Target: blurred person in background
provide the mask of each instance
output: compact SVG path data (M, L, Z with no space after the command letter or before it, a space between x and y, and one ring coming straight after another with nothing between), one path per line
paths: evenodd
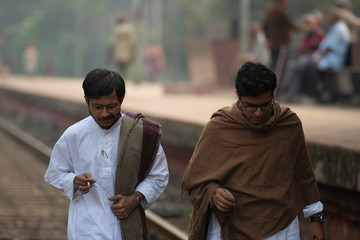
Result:
M324 73L328 71L338 71L344 67L350 41L350 33L348 28L344 21L341 20L336 8L329 10L328 17L328 21L331 26L324 38L319 45L318 49L311 55L310 60L303 63L305 64L296 66L296 72L291 76L295 78L289 80L297 83L288 85L293 88L290 94L294 94L300 91L301 97L301 101L306 102L313 102L317 100L322 100L324 94L328 94L333 93L333 96L326 96L326 98L332 98L325 101L336 101L336 94L338 90L337 82L335 81L329 82L328 79L324 79Z
M318 87L319 83L322 84L322 90L335 94L331 97L330 95L331 101L335 101L336 95L338 91L338 86L336 81L332 82L327 82L327 79L324 80L323 73L330 70L333 71L337 71L341 69L345 66L350 43L350 31L346 23L342 19L337 8L329 10L328 17L328 21L331 27L326 34L324 40L320 43L319 48L312 56L312 61L308 65L306 71L310 72L305 79L304 83L309 92L307 93L318 96Z
M182 191L187 195L193 206L189 236L189 240L221 240L239 239L256 240L300 240L300 233L298 215L302 210L305 218L309 218L311 222L309 228L309 239L325 240L323 224L324 218L322 213L323 207L307 150L301 122L297 115L287 107L280 106L279 102L274 100L274 91L277 85L276 74L264 65L258 63L246 62L239 70L235 79L235 86L238 100L230 106L225 107L215 112L205 127L187 167L182 182Z
M40 56L40 54L35 44L33 43L29 43L26 47L24 51L22 59L23 63L24 73L27 75L32 76L36 74L37 74L39 66Z
M14 62L12 57L5 49L5 47L6 41L4 37L0 36L0 74L4 76L8 75L12 73L13 65L14 65L13 62Z
M300 96L302 89L301 79L305 77L307 73L304 71L302 71L303 67L308 64L311 59L312 54L317 50L322 40L324 39L325 35L324 31L322 27L321 15L318 13L310 13L303 16L304 24L304 28L305 34L300 45L297 50L297 55L296 53L295 59L290 60L287 68L285 72L283 80L279 86L279 95L286 98L286 101L293 102L301 101Z
M318 27L319 25L320 31L325 31L323 30L324 28L324 14L319 10L314 10L312 13L316 19L317 23Z
M166 67L166 61L163 48L159 43L153 42L146 47L145 54L144 59L145 57L145 61L147 80L151 82L162 79L160 78L161 74L165 71Z
M249 57L249 61L256 61L268 66L270 62L270 53L265 35L263 30L261 26L258 22L254 22L251 24L250 31L251 35L250 46Z
M264 30L268 43L271 53L270 63L270 67L277 75L278 81L280 81L286 64L288 52L288 48L291 41L291 31L300 31L303 29L294 23L290 17L287 8L290 3L290 0L274 0L274 2L268 6L265 14L264 25Z
M4 72L3 71L4 62L3 58L4 60L3 54L4 56L3 51L4 41L5 41L3 37L1 35L0 37L0 73Z
M48 51L45 55L43 59L43 72L44 76L51 77L55 75L55 61L53 56L53 52L52 51Z
M352 52L354 48L354 43L355 45L358 41L358 34L360 26L360 18L355 15L352 11L352 5L350 0L336 0L335 4L337 13L338 14L340 19L346 23L349 28L350 34L350 42L348 52L346 59L346 65L351 65L352 63Z
M318 16L313 13L309 13L311 14L306 14L303 19L304 19L304 36L302 40L302 44L298 47L297 57L302 58L307 58L318 49L319 46L325 35L324 29L322 27L321 21L319 21Z
M4 37L0 36L0 74L2 75L6 75L12 72L11 71L9 64L7 63L7 59L4 49L5 41Z
M126 78L128 77L128 72L130 65L134 62L136 58L137 44L137 39L136 35L135 30L132 24L126 21L125 17L121 16L117 20L116 24L114 28L111 36L107 56L107 63L114 63L116 67L120 74Z
M263 30L261 26L258 22L252 22L250 26L250 31L249 48L247 52L241 54L237 54L233 65L231 68L232 72L236 73L238 70L238 66L243 64L248 61L257 62L261 63L267 66L269 66L270 62L270 50L269 50L267 41Z
M105 69L94 69L88 73L83 82L84 97L90 114L91 115L69 127L63 134L54 146L49 165L44 177L45 181L60 190L70 201L68 220L68 236L69 240L80 239L106 240L133 239L148 239L144 209L146 209L160 197L167 185L169 172L166 157L160 142L161 132L161 126L139 114L127 113L121 113L121 107L125 94L125 83L119 73Z
M1 73L6 76L7 75L12 74L13 64L13 60L10 54L6 53L2 56L0 56L0 73Z

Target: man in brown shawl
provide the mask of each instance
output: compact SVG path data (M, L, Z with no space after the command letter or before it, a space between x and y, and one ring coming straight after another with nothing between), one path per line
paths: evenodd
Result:
M276 75L269 69L262 64L247 62L241 67L236 76L235 83L238 101L232 105L221 109L213 114L210 121L205 127L183 177L182 190L187 195L193 206L193 210L189 235L189 240L218 239L257 239L279 239L300 240L298 213L303 210L305 219L309 217L311 221L309 235L311 239L325 239L323 224L324 218L322 213L323 207L305 143L302 125L297 115L288 108L281 106L273 98L273 94L276 87Z

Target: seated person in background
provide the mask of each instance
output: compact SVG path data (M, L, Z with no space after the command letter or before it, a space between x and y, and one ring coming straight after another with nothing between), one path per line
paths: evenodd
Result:
M304 64L297 67L298 75L290 81L298 81L297 84L291 84L292 87L297 88L292 90L292 93L302 93L308 98L319 98L317 89L318 81L321 77L321 73L322 73L328 70L340 70L344 65L347 52L350 40L350 36L349 29L345 23L340 18L336 10L337 9L331 9L328 15L328 20L331 26L325 37L319 46L318 50L311 55L310 61L308 61ZM335 90L337 86L334 86L332 82L329 87ZM326 85L329 83L323 83Z
M323 31L322 25L319 21L317 16L316 15L311 13L312 14L306 14L304 18L305 26L305 35L303 39L302 44L299 48L298 51L298 57L301 58L306 58L306 59L314 52L318 49L319 45L325 36L324 29Z
M343 20L341 20L335 8L329 14L329 18L328 20L331 26L331 27L326 36L319 46L319 49L312 55L312 59L316 64L318 69L324 71L330 69L335 70L339 70L343 67L345 59L346 52L350 42L350 33L348 27Z
M342 20L348 25L350 32L350 43L354 43L358 41L358 31L360 27L360 18L355 15L352 11L352 6L350 1L348 0L337 0L336 3L336 10L341 20Z
M315 17L318 27L322 30L320 31L325 31L323 30L324 20L324 14L319 10L314 10L311 14Z
M352 52L354 47L353 45L358 42L358 31L360 27L360 18L355 15L352 11L352 6L350 1L348 0L336 0L336 10L341 20L342 20L346 23L349 28L350 34L350 42L347 53L346 60L346 65L352 65L353 63L353 59Z
M305 35L302 40L300 47L298 49L296 58L290 61L286 72L284 76L284 79L280 86L280 95L282 94L281 90L283 90L286 96L288 101L292 101L296 100L300 83L299 77L302 73L301 70L307 63L310 59L312 54L318 49L320 43L325 36L322 26L321 16L322 16L320 12L316 13L306 14L304 17Z

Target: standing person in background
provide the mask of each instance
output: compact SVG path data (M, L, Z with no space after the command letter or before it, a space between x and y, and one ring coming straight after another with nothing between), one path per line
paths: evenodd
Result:
M4 66L3 47L5 42L4 38L0 35L0 74L4 73L3 72Z
M213 114L203 131L185 172L182 183L182 192L186 193L192 204L193 208L189 236L189 240L225 240L236 239L259 240L275 240L279 239L294 240L300 240L300 234L298 216L299 212L303 210L305 218L310 218L309 239L325 240L323 224L324 220L322 213L323 207L307 150L301 122L297 115L287 107L281 106L274 98L274 91L276 87L276 75L268 68L261 64L247 62L239 70L235 79L235 86L238 99L232 106L224 107Z
M287 57L288 51L288 47L291 41L291 31L299 31L303 29L294 23L290 17L287 8L290 3L290 0L275 0L268 8L265 15L264 26L265 36L266 36L271 53L270 68L275 72L277 76L277 80L280 81L284 69L286 64Z
M43 59L43 74L48 77L51 77L55 75L55 62L52 51L48 51L45 55Z
M135 31L133 25L127 22L124 17L119 17L113 30L110 40L108 52L107 57L107 62L111 64L111 62L115 64L117 69L120 73L120 74L126 78L128 74L128 70L131 64L135 61L136 57L137 43L137 39Z
M146 72L147 80L151 82L161 80L161 73L165 72L166 66L166 61L163 48L161 44L155 42L151 42L146 48L144 56L146 68Z
M38 50L34 43L29 43L26 47L24 51L23 57L23 61L24 73L30 76L31 76L35 75L38 71L39 65L40 55Z
M146 209L160 197L167 185L169 173L165 154L160 143L161 131L160 125L145 118L140 114L121 113L121 107L125 94L125 84L123 78L116 72L104 69L95 69L88 73L83 82L84 97L90 114L91 115L69 127L60 138L54 147L48 168L44 177L45 181L57 188L70 199L68 222L68 236L69 240L80 239L95 240L148 239L144 209Z
M10 54L8 54L4 49L6 48L4 48L6 41L4 37L0 36L0 75L6 76L7 75L11 74L12 70L12 63Z

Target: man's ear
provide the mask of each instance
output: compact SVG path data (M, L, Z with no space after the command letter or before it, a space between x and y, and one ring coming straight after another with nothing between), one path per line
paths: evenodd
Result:
M120 102L120 105L122 105L124 99L124 95L120 100L119 98Z
M240 95L236 89L235 90L235 91L238 97L239 100L241 96Z
M85 96L84 95L85 102L86 100L87 105L89 105L89 99Z

